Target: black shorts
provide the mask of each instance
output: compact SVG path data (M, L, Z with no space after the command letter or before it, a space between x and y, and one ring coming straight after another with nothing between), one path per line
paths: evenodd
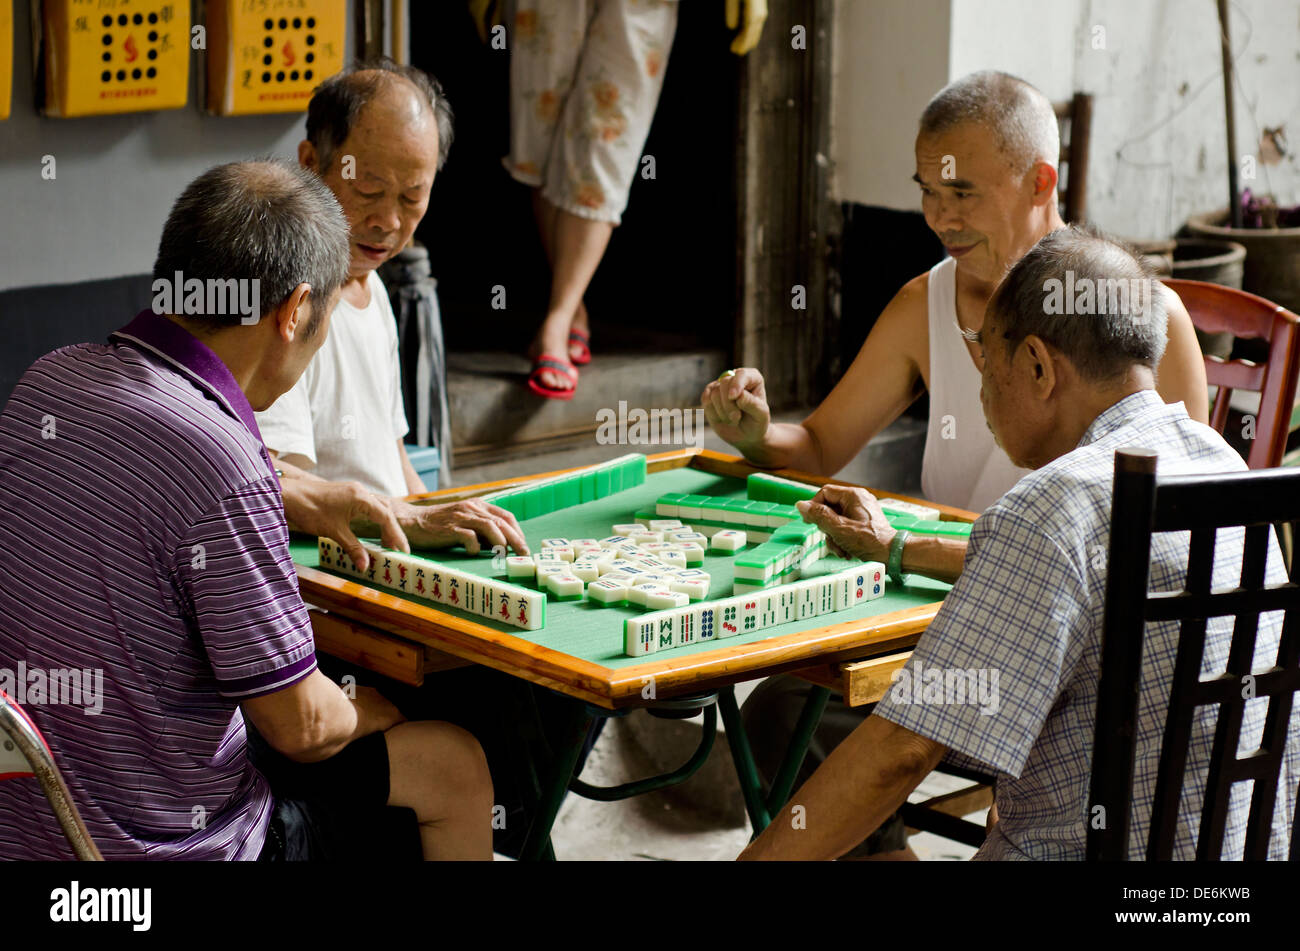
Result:
M409 808L387 806L389 787L389 759L384 733L374 733L354 741L330 758L316 763L296 763L271 748L251 724L246 724L250 759L269 781L274 798L272 815L259 861L420 860L422 853L415 813Z

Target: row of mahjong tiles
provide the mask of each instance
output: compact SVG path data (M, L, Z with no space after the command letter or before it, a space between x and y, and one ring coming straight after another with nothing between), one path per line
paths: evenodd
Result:
M686 466L649 474L645 483L617 494L519 522L533 551L538 551L543 537L600 538L610 535L611 525L634 522L636 512L653 511L659 498L666 493L697 494L721 498L746 499L745 479L716 475ZM608 668L633 665L639 660L623 655L624 622L629 618L645 616L643 607L602 607L586 600L548 603L546 625L542 630L528 631L404 593L405 598ZM738 636L726 642L729 646L784 635L829 623L838 623L928 604L941 599L950 586L914 575L907 586L888 585L883 597L837 614L825 622L796 621ZM702 569L710 575L709 601L733 596L735 554L706 551ZM470 556L462 548L421 553L440 562L489 579L508 580L490 556ZM316 538L294 537L291 547L295 562L308 567L320 566ZM807 569L804 577L828 574L851 566L855 563L828 556ZM674 650L671 656L685 656L717 648L708 642ZM747 545L741 552L751 552L755 546Z

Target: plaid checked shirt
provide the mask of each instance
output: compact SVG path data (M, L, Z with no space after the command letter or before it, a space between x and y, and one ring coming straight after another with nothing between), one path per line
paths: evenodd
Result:
M1122 399L1096 417L1074 450L1026 476L975 522L961 576L919 644L899 681L876 707L876 714L951 748L950 758L995 772L998 822L976 859L1083 859L1097 694L1115 449L1138 446L1159 452L1159 475L1242 471L1243 459L1213 430L1188 418L1182 404L1166 405L1149 389ZM1177 621L1148 624L1140 695L1130 859L1143 859L1179 632ZM1193 859L1216 713L1204 707L1193 728L1174 856ZM1300 773L1300 710L1292 718L1270 845L1270 858L1284 859L1289 840L1293 796ZM1188 556L1188 533L1153 535L1150 588L1182 589ZM1235 586L1239 582L1244 532L1241 528L1220 530L1215 548L1214 588ZM1250 784L1235 785L1222 856L1235 859L1243 853ZM1232 617L1209 621L1202 676L1223 671L1230 646ZM1282 614L1262 614L1253 670L1264 671L1276 661ZM1257 749L1268 703L1262 698L1245 705L1239 756ZM1269 553L1267 581L1287 580L1275 539ZM983 691L960 690L958 670L978 673Z

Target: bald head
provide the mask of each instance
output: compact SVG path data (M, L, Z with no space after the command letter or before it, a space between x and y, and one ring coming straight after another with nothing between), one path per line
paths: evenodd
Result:
M923 135L941 134L965 123L977 124L990 130L1007 161L1019 175L1041 162L1057 169L1060 149L1059 128L1053 107L1048 99L1032 85L1012 75L990 70L974 73L952 82L933 97L921 116L919 132Z
M390 129L417 132L426 124L436 125L438 136L437 169L444 164L453 139L452 111L440 85L431 76L414 67L399 65L386 57L361 63L328 79L315 89L308 108L307 137L315 149L323 169L330 165L337 150L361 121Z

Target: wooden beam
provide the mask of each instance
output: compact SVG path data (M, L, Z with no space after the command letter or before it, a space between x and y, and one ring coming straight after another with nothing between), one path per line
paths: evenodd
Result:
M394 636L363 624L315 609L309 609L317 650L413 686L421 686L427 669L426 647Z
M846 706L857 707L881 701L892 685L895 671L902 669L911 655L911 651L899 653L857 661L852 661L796 671L795 675L807 681L827 687L842 695Z

